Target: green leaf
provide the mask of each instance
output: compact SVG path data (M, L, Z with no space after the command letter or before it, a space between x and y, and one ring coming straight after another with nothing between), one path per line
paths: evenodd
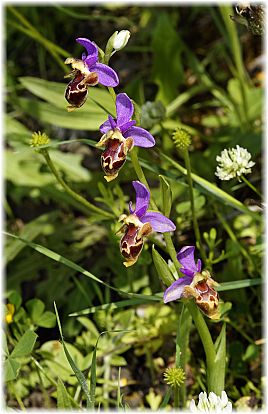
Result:
M24 87L34 95L59 108L65 109L67 113L66 108L68 104L64 97L65 90L68 83L51 82L40 78L34 77L20 77L19 80ZM110 93L106 90L98 87L93 87L95 88L89 89L89 95L87 100L83 106L79 108L78 112L87 114L96 112L107 116L107 112L108 112L115 117L115 108L113 99ZM101 109L99 105L103 106L106 109Z
M59 329L63 347L67 359L78 381L85 395L87 403L87 408L92 408L92 403L91 396L89 392L85 376L84 375L79 369L76 365L69 352L65 344L63 337L63 335L60 321L55 301L54 303L55 311Z
M170 286L175 280L166 262L159 253L158 253L155 249L153 244L152 251L152 255L153 261L159 277L163 282L165 285Z
M43 232L44 226L48 223L52 224L57 216L56 212L51 212L53 213L44 214L24 225L24 226L19 235L24 238L24 237L30 241L34 240L39 234ZM25 246L23 242L19 240L14 240L10 239L5 249L5 255L6 263L8 263L16 257Z
M7 382L16 379L17 376L21 365L19 362L11 357L9 357L5 360L4 365L5 381Z
M14 358L23 357L29 355L32 351L34 347L36 340L38 336L35 332L29 329L22 336L11 353L11 357Z
M16 146L16 150L21 147L24 147L29 144L31 133L24 125L15 119L9 114L8 113L5 117L5 129L6 139L9 144L17 145Z
M159 100L166 104L170 103L176 96L177 87L183 81L183 69L181 57L180 55L182 51L181 39L177 31L173 28L173 23L170 19L168 13L162 10L161 12L154 16L155 20L152 42L153 58L153 77L159 88L156 100Z
M40 121L66 128L82 130L98 130L100 125L107 119L107 114L115 115L115 109L114 102L108 91L95 87L89 90L89 96L83 107L73 112L67 112L67 103L64 97L64 92L67 84L52 82L33 77L23 77L19 80L25 88L36 96L47 102L24 98L19 98L18 102L22 109L27 113Z
M163 212L166 217L169 217L172 205L172 194L170 186L164 176L160 175L159 174L161 188L162 204L162 210Z
M169 402L172 392L171 386L167 391L161 404L159 408L161 409L165 409L167 406Z
M243 361L247 361L252 360L258 357L260 351L259 347L255 344L250 344L247 348L242 358Z
M246 279L234 281L220 283L220 285L216 287L216 290L220 292L220 291L224 291L238 289L252 286L257 285L259 285L263 283L263 280L259 278L255 278L257 279Z
M83 155L79 154L69 153L65 153L55 150L50 150L50 156L53 162L57 168L64 172L69 179L74 182L89 182L91 179L91 174L88 169L84 168L82 165Z
M69 316L75 316L86 315L92 313L98 312L100 310L104 310L108 309L110 310L127 307L128 306L133 306L142 304L147 303L151 303L151 300L140 298L133 298L135 299L122 300L122 301L107 303L99 306L95 306L76 312L69 314ZM158 293L154 295L158 298L159 302L161 299L162 301L163 293Z
M9 303L13 304L15 306L15 310L18 311L19 307L20 308L22 301L21 295L16 291L15 290L11 290L6 293L6 297L8 298Z
M106 120L107 116L104 112L96 112L86 113L81 111L73 112L68 112L65 110L44 102L42 102L32 99L24 98L20 98L17 100L19 107L23 110L29 115L38 120L39 122L64 128L80 130L86 130L97 131L102 123Z
M49 328L53 328L55 326L56 322L56 318L54 314L55 313L53 313L49 311L45 311L40 318L36 323L39 327Z
M225 381L226 359L226 324L224 323L222 327L221 331L215 343L216 358L215 359L215 365L213 369L213 373L210 372L211 379L212 377L213 390L217 395L221 395L221 393L225 388Z
M126 366L127 364L127 362L125 358L119 355L113 355L111 358L110 362L112 366Z
M61 379L59 378L58 377L57 388L57 408L60 409L71 409L72 407L71 401L68 393Z
M26 308L34 324L38 324L38 322L45 309L45 304L39 299L34 298L26 302Z

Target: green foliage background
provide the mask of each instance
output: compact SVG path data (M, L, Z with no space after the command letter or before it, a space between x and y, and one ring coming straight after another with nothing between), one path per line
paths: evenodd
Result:
M263 247L262 234L263 230L258 197L243 183L218 181L215 176L216 156L224 149L238 145L247 148L256 164L249 179L261 190L263 86L252 71L252 61L262 53L262 39L223 16L236 12L228 6L119 6L111 4L106 6L76 6L10 5L6 7L6 66L5 173L6 187L5 206L7 231L22 239L6 237L5 260L7 264L5 301L15 306L13 321L6 328L7 402L9 407L30 406L76 408L82 396L80 386L60 344L53 304L57 304L67 349L79 369L86 377L96 371L94 402L104 408L125 406L156 409L163 403L168 387L163 381L163 370L174 362L177 315L180 304L163 305L160 293L165 289L153 265L152 246L167 260L163 238L155 235L150 237L135 267L127 269L123 266L118 247L118 217L128 211L128 203L134 196L131 181L136 178L131 162L127 161L117 180L107 185L99 164L100 151L93 147L100 138L99 125L107 119L107 111L114 113L113 99L105 88L91 87L86 105L71 114L67 112L64 97L68 68L63 62L69 56L80 57L81 47L74 42L76 37L88 37L104 49L107 41L115 30L129 29L132 34L128 45L112 57L110 64L119 74L120 85L115 92L126 92L134 101L141 114L141 126L148 127L157 140L153 150L140 149L139 157L158 205L162 209L159 175L165 178L172 192L173 203L170 216L177 226L174 241L177 251L184 245L195 245L187 183L182 157L171 138L176 127L186 127L193 137L190 153L193 174L195 203L201 232L208 256L207 267L223 287L221 296L230 311L224 315L227 326L227 369L226 390L231 400L257 407L261 400L262 356L261 286ZM42 157L29 146L32 132L42 130L51 138L50 155L65 181L78 193L110 215L91 214L59 186ZM204 355L196 332L193 327L187 358L187 388L190 398L205 388ZM156 119L142 107L148 101L162 103L160 118ZM217 324L208 322L213 336L219 335ZM94 281L90 275L97 276L106 286ZM96 343L102 331L110 331L99 338L96 360ZM117 290L141 296L120 295ZM121 369L121 381L118 389L118 376ZM26 334L27 346L22 348ZM154 298L146 300L142 295Z

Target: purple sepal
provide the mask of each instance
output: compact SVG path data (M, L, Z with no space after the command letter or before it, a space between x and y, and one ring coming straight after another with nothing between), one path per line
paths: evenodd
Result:
M104 64L100 63L96 63L90 67L90 72L95 72L99 75L98 76L99 83L103 84L104 86L113 87L117 86L119 82L118 76L117 75L115 71L108 66Z
M110 129L111 131L111 125L109 119L107 120L101 125L99 129L101 133L106 134Z
M77 38L76 41L77 42L83 46L87 51L87 57L95 59L93 63L97 62L98 58L98 49L94 42L92 42L86 38ZM83 58L83 54L82 57L83 61L84 60Z
M133 181L132 183L134 188L136 192L136 204L134 212L139 218L145 214L148 208L150 199L150 193L144 184L143 184L138 181Z
M127 130L132 127L132 126L136 124L136 121L135 120L131 120L127 122L122 125L120 125L120 129L124 137L125 137L126 134L126 138L128 137Z
M130 99L127 95L126 93L121 93L117 95L116 99L116 103L117 123L118 127L122 126L130 120L132 116L134 111L134 107L131 100Z
M153 230L157 232L161 232L161 233L174 231L176 228L175 224L169 219L160 213L156 212L146 212L139 220L143 223L149 222L151 225Z
M199 258L196 265L194 258L194 253L195 247L193 246L185 246L178 252L177 257L178 260L182 266L183 267L179 270L183 273L189 276L194 276L195 272L200 272L202 263L200 259Z
M116 127L116 123L112 116L110 115L108 115L108 120L110 124L111 129L115 129Z
M146 130L142 128L134 126L133 126L127 130L124 134L124 138L131 137L132 137L134 141L134 145L147 148L151 147L155 145L155 140L153 136Z
M93 68L94 66L95 65L97 60L96 59L94 56L86 56L83 60L83 56L82 54L82 59L86 64L88 68L91 72L94 72L94 70L92 70L92 66Z
M177 280L169 287L168 287L164 293L164 295L163 299L164 303L167 303L181 298L184 290L185 286L189 285L192 281L192 277L188 276L183 277Z
M134 211L132 207L132 203L130 200L129 205L129 211L131 215L132 213L133 215Z

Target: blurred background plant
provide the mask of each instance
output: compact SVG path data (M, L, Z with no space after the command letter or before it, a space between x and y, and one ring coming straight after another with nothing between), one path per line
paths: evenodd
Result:
M131 36L126 46L111 58L110 64L119 73L120 83L116 93L124 91L135 101L136 117L156 138L156 147L149 153L140 148L139 156L160 208L159 173L168 181L173 197L172 218L178 226L173 240L177 250L183 245L195 245L183 156L171 137L175 129L185 127L193 137L189 150L193 174L195 207L207 256L207 266L216 280L227 284L221 293L222 299L229 304L224 319L227 325L227 371L226 392L237 407L260 408L262 397L262 300L261 287L263 247L263 224L260 218L261 200L245 183L234 180L223 182L216 177L216 157L222 150L239 145L249 151L255 164L248 179L261 192L264 73L261 30L250 30L229 18L239 14L234 7L208 5L141 7L137 5L55 6L9 4L5 9L6 54L5 183L6 231L22 238L6 238L5 260L7 265L5 304L7 346L5 350L7 406L14 407L77 408L86 398L70 364L56 328L53 302L57 302L67 348L79 370L92 379L96 407L158 408L172 406L169 388L163 378L164 371L175 364L176 312L180 311L180 304L164 305L158 301L147 303L135 298L123 301L115 291L102 287L80 270L85 269L121 291L150 295L164 291L152 262L151 249L153 243L164 258L168 260L163 237L151 235L135 268L125 269L119 256L116 218L126 210L132 189L131 182L136 176L131 163L125 165L118 179L106 186L94 146L100 137L99 126L107 117L104 107L114 115L113 100L105 88L99 87L89 91L89 98L82 108L69 114L66 109L64 75L69 71L63 60L69 56L80 57L81 47L74 42L76 37L88 37L104 50L108 38L116 31L130 30ZM33 131L43 131L51 138L48 148L51 158L67 184L101 210L93 214L59 187L41 155L29 146ZM194 329L186 353L186 384L189 400L205 389L204 353ZM219 334L218 325L208 322L213 338Z

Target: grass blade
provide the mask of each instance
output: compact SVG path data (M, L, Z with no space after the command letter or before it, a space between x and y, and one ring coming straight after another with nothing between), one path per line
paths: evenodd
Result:
M21 241L33 249L42 254L48 257L53 260L63 264L68 267L73 269L96 282L100 283L102 285L107 287L112 290L117 292L119 295L132 298L136 298L145 299L149 301L159 301L158 297L154 295L147 295L132 293L125 292L112 286L98 278L90 272L68 259L57 253L43 246L36 243L31 242L22 238L18 236L7 232L2 233L8 236L12 237Z
M256 219L260 220L263 218L257 214L248 209L245 205L221 189L216 186L215 184L211 183L205 179L191 172L192 180L208 193L215 198L219 199L223 204L228 205L244 213L248 214L252 216ZM185 176L187 175L187 170L179 164L169 157L164 154L159 155L166 160Z
M87 384L86 379L84 375L79 369L76 365L69 352L65 344L63 336L62 329L57 309L56 304L54 301L54 306L57 320L61 338L62 343L66 357L78 381L85 395L87 403L87 408L91 408L92 407L92 403L90 393Z

